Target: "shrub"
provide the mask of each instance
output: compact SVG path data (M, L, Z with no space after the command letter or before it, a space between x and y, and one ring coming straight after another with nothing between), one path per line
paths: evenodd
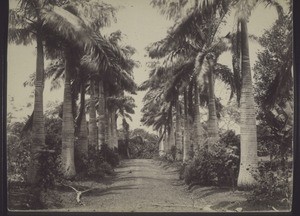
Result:
M276 165L271 165L272 162L260 162L259 164L258 171L254 175L257 182L257 186L255 187L251 196L250 195L250 200L256 202L263 202L271 205L280 204L291 207L292 197L292 168L290 167L284 171L280 166Z
M117 152L111 149L106 145L108 144L105 144L101 146L101 148L100 153L102 157L103 157L105 161L113 167L115 167L119 164L120 160L119 156Z
M54 152L42 152L39 160L41 165L41 169L39 170L41 178L40 180L40 184L45 190L53 187L56 181L63 177L60 169L61 165L61 151L62 139L61 135L62 125L62 120L59 118L45 118L45 142L47 150L54 150Z
M220 141L207 145L201 149L200 148L197 156L195 156L191 162L185 165L182 178L184 178L186 184L196 184L208 186L216 185L219 186L230 186L235 187L237 181L239 160L239 138L235 135L233 131L228 131L220 136Z
M128 140L128 145L129 153L131 158L141 158L148 159L153 158L158 155L158 136L147 132L143 129L136 129L131 132L131 139Z
M22 123L17 122L9 125L8 124L7 132L8 130L7 137L7 156L8 162L7 160L8 181L11 182L25 182L26 176L27 167L29 163L30 159L30 143L32 142L30 134L24 135L22 135L22 129L25 125Z

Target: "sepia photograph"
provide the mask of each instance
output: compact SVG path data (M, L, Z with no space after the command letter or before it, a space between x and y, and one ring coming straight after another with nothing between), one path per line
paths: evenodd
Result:
M295 145L294 106L294 71L293 0L8 0L6 122L6 158L7 212L87 212L191 212L198 213L291 212L293 203Z

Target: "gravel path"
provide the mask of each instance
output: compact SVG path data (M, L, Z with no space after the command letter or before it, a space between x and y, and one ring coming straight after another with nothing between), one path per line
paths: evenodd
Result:
M146 159L133 159L129 160L123 160L121 166L115 169L116 175L101 188L83 195L82 200L85 204L85 206L79 206L75 208L68 208L67 211L85 211L108 212L196 212L208 210L198 207L197 203L193 201L192 194L187 193L180 184L176 170L170 168L166 169L157 161Z

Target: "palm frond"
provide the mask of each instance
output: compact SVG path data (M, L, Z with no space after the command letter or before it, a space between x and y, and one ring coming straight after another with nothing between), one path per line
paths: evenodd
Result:
M266 7L275 7L278 15L278 19L283 19L284 15L284 11L282 5L276 0L263 0L263 4L264 3Z
M215 69L214 72L217 77L218 78L223 81L223 82L231 87L231 91L230 98L231 100L232 98L236 92L234 79L234 75L232 71L225 65L223 65L218 63L215 65Z
M35 31L33 25L27 25L27 26L22 28L10 27L8 30L8 42L11 43L16 43L17 45L21 45L20 44L27 46L26 45L33 43L32 42L35 38Z
M163 0L152 0L150 4L155 8L158 8L161 14L166 16L169 19L178 19L182 14L184 6L191 1L185 0L171 0L167 1Z

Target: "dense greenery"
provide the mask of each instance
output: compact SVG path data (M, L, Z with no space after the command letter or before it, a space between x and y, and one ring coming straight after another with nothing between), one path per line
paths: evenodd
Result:
M213 185L222 186L229 186L234 189L237 185L237 181L239 161L240 141L239 136L235 135L234 131L228 131L221 135L220 141L200 150L199 156L195 158L189 163L185 166L182 172L182 176L187 184L191 185L198 184L204 186L209 186Z

